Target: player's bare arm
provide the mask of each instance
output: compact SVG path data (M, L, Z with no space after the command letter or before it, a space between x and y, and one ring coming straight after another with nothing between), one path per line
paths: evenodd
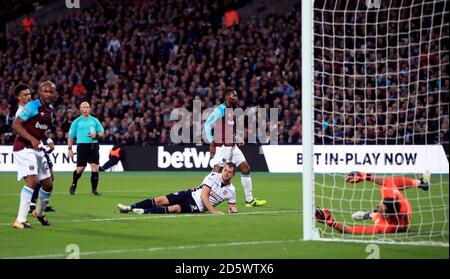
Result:
M204 184L202 188L201 197L202 202L207 209L211 214L222 215L224 215L224 212L221 211L214 208L209 200L209 195L211 190L210 187Z
M231 213L238 213L238 208L237 210L236 204L229 204L228 208L228 212Z
M68 139L68 157L71 158L73 157L73 152L72 148L73 144L73 139L69 138Z
M215 154L215 148L216 150L214 142L211 142L210 145L210 158L213 158Z
M17 133L20 136L31 142L33 148L37 150L40 143L37 139L32 136L29 132L27 132L24 126L25 122L22 118L18 117L14 120L12 127Z

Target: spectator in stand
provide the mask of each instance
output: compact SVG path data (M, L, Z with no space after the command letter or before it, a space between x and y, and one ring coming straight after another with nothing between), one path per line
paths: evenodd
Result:
M226 28L230 28L234 25L238 25L239 23L239 15L238 13L233 6L230 5L230 6L227 10L224 15L224 27Z
M33 29L36 24L34 20L31 16L30 14L27 14L23 20L22 18L21 24L24 32L27 33L31 33Z

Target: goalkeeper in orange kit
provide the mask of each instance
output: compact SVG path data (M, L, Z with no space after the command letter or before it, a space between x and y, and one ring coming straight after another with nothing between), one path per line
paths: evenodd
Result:
M410 203L400 192L407 188L420 188L426 191L430 190L430 173L426 171L420 179L414 179L401 176L385 177L377 177L373 174L369 174L361 172L352 172L346 175L345 182L358 183L364 181L369 181L374 182L379 185L382 197L382 199L375 210L372 212L364 212L360 211L352 214L353 220L362 220L371 219L374 224L370 226L348 226L335 221L332 217L328 209L316 208L315 215L317 221L326 224L334 229L343 233L354 234L375 234L388 233L405 232L409 229L409 224L412 214L412 209Z

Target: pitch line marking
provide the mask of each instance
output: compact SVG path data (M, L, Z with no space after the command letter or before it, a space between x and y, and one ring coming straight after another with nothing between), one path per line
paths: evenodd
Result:
M244 246L249 245L277 244L288 243L292 243L301 242L301 239L292 239L290 240L277 240L255 241L240 242L218 243L203 244L197 245L192 245L165 247L136 248L134 249L122 249L110 250L96 251L80 252L80 257L84 256L108 254L122 254L126 253L151 252L155 252L165 250L177 250L194 249L216 247ZM50 258L57 258L64 257L68 256L68 253L61 253L57 254L35 255L28 256L7 258L1 258L4 259L27 259Z
M145 216L140 215L136 215L132 217L123 217L103 218L83 219L64 221L59 221L54 224L71 223L94 222L121 221L133 220L154 219L179 218L194 217L219 217L212 214L171 214L163 215L149 214ZM263 211L251 212L237 213L236 216L247 215L265 215L285 213L292 213L301 212L301 209L295 209L291 210L285 210ZM13 223L3 223L2 226L11 226Z
M120 193L139 192L157 192L154 190L150 190L151 189L147 190L113 190L107 191L109 190L103 191L100 192L102 193ZM20 196L20 192L18 193L6 193L0 194L0 196ZM66 192L52 192L52 195L68 195L69 197L69 193L68 191ZM92 192L85 192L79 191L81 192L77 192L77 194L89 194Z

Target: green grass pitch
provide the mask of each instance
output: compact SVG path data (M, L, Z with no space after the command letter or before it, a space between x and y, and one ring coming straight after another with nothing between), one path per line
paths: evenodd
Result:
M80 179L76 196L69 196L68 191L71 180L71 173L56 173L54 192L51 203L58 212L48 214L52 227L43 227L30 216L29 221L35 227L30 230L15 230L11 226L17 214L20 190L24 182L16 182L16 173L0 173L0 197L2 208L0 212L0 258L67 258L71 251L65 252L69 244L76 244L79 248L81 258L223 258L271 259L278 258L292 259L309 258L352 258L363 259L368 256L366 249L368 243L360 243L312 241L302 241L301 175L285 174L252 173L255 196L269 200L266 206L257 208L246 208L243 202L243 192L238 174L233 180L237 190L239 215L214 216L206 213L182 215L138 215L117 213L115 206L119 202L129 204L147 198L161 195L198 185L207 173L201 172L129 172L126 173L101 173L99 187L100 197L93 197L89 195L90 190L89 173L85 173ZM449 247L414 246L390 244L379 245L381 258L449 258ZM440 186L448 197L448 176L443 176L444 180ZM435 200L434 203L444 202L448 212L448 199ZM333 177L328 177L327 185L334 185ZM226 204L221 204L219 209L226 210ZM337 186L343 187L343 183L336 180ZM448 238L448 223L444 227ZM320 182L321 176L316 178Z

